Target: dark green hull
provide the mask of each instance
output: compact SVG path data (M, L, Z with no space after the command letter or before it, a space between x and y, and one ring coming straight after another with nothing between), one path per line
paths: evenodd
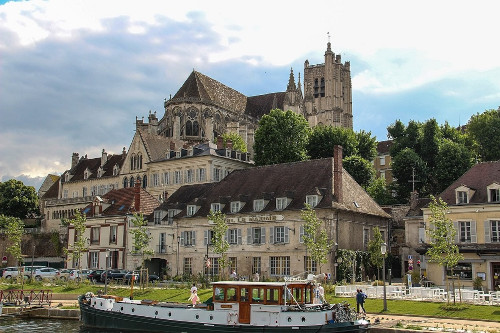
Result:
M281 327L261 326L239 325L217 325L161 319L125 314L119 312L107 311L96 309L80 301L81 319L84 325L88 327L127 332L166 332L179 333L232 332L244 333L249 332L271 332L275 333L297 331L310 333L329 332L357 332L362 333L367 331L367 326L363 325L357 325L351 322L327 324L328 325L319 325L295 327Z

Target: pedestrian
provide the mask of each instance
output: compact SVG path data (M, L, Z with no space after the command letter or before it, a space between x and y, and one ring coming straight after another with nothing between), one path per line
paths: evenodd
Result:
M254 281L259 282L260 278L260 276L258 272L256 272L254 276Z
M194 290L191 294L190 298L188 299L192 302L192 306L195 307L198 302L199 304L199 298L197 294L197 290Z
M319 282L318 287L318 293L319 299L321 303L325 303L325 296L324 298L325 294L324 288Z
M195 283L193 283L191 290L190 288L191 294L192 294L196 292L197 292L197 288Z
M366 313L364 306L365 298L366 300L367 296L362 290L363 289L357 289L356 300L357 308L357 312L359 315L360 311L360 306L363 314L367 314Z
M233 269L231 274L231 278L234 280L237 280L237 274L235 270Z

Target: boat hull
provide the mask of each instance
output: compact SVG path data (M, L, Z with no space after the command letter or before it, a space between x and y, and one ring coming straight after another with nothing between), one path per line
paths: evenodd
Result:
M323 325L299 326L295 327L291 326L282 326L278 327L270 326L232 325L217 325L180 321L168 319L160 319L152 317L138 316L112 311L107 311L91 307L80 300L81 320L84 326L109 330L113 330L131 332L179 332L194 333L217 332L237 332L241 333L250 332L271 332L275 333L295 331L306 332L357 332L361 333L367 331L367 326L351 322L327 324Z

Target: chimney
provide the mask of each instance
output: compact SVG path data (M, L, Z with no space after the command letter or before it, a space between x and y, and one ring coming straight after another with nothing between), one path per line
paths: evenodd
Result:
M79 153L74 153L72 154L72 158L71 169L72 169L78 164L79 158Z
M342 177L343 167L342 162L343 148L339 145L334 145L334 159L333 163L334 181L334 195L338 203L343 203L343 195L342 190L343 192Z
M217 149L222 149L224 148L223 139L221 136L218 136L217 139Z
M173 151L175 150L175 142L171 141L170 144L170 150Z
M126 156L127 152L126 153L126 149L127 148L123 147L122 154L124 156Z
M141 182L140 180L136 180L135 186L134 189L134 208L136 212L139 212L140 210L140 190Z
M227 140L226 144L226 148L230 150L234 149L233 148L233 145L232 140Z
M102 151L101 164L101 166L104 166L106 164L107 160L107 154L104 148Z

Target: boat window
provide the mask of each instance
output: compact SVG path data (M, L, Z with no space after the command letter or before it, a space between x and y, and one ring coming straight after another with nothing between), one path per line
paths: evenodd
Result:
M266 304L278 304L279 302L279 290L274 288L269 288L268 290L267 288L266 300Z
M253 288L252 291L252 302L258 303L262 303L264 299L264 288Z
M240 291L240 301L248 301L249 299L249 288L241 288Z
M296 302L301 303L303 303L303 298L302 296L303 292L303 288L293 288L292 291L292 293L294 297Z
M215 287L214 292L214 299L217 300L224 300L224 294L223 289L219 288L220 287Z
M308 304L312 303L312 297L311 299L312 292L312 288L310 287L306 287L305 292L305 303Z
M236 293L236 288L227 288L226 293L226 301L235 301L236 299L237 294Z

